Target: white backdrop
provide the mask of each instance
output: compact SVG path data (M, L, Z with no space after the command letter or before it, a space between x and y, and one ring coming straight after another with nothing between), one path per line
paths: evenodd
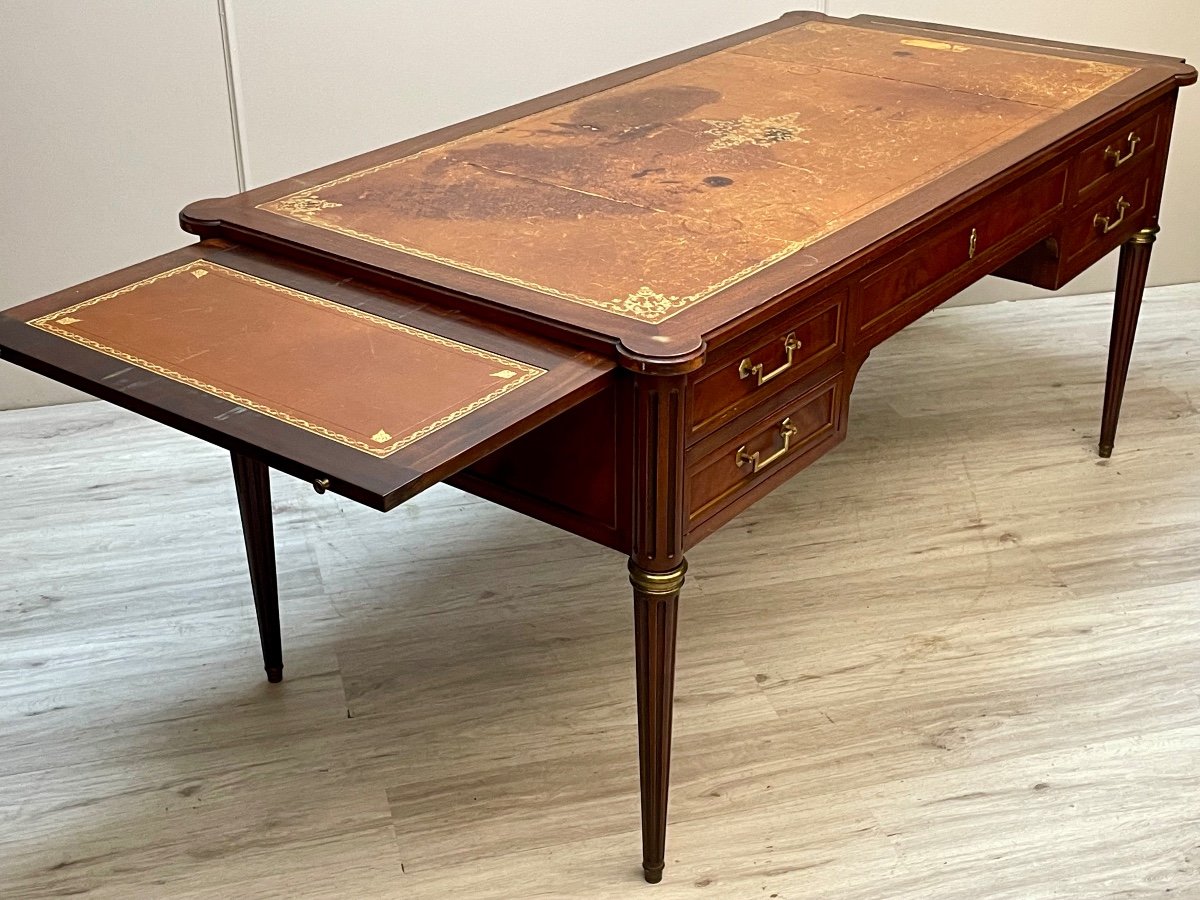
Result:
M987 5L947 0L831 0L801 4L784 0L603 0L578 4L555 0L406 0L0 0L0 151L7 183L0 218L0 309L190 242L176 225L176 214L187 202L265 183L777 17L787 9L810 8L844 16L867 12L1200 58L1200 28L1192 15L1193 0L1132 4L1122 0L1011 0ZM1188 232L1200 205L1200 169L1193 161L1200 146L1199 87L1183 92L1160 240L1151 274L1155 284L1200 281L1200 264ZM0 370L0 409L63 401L80 395L5 364ZM1039 295L1034 289L990 279L966 293L965 302ZM1067 294L1109 289L1115 268L1111 261L1068 286Z

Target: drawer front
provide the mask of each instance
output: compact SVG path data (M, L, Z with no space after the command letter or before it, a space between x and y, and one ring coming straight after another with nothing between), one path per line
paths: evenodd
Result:
M1080 205L1063 231L1063 255L1065 268L1071 273L1081 270L1112 250L1143 224L1151 187L1151 175L1144 167L1138 167L1143 174L1118 184L1093 202Z
M690 389L690 444L748 409L793 384L837 355L844 345L844 325L847 294L843 292L815 306L807 306L803 313L795 312L777 317L755 330L751 336L725 352L702 370Z
M841 380L840 375L809 391L771 417L757 422L707 456L688 463L688 512L689 526L703 519L775 473L785 470L815 444L836 430L840 406Z
M863 281L859 332L874 329L901 312L908 303L976 262L981 266L981 274L989 270L985 263L993 250L1027 226L1062 207L1066 188L1066 165L1054 169L1015 189L1001 192L960 214L931 234L917 238L915 249L886 264Z
M1165 120L1163 107L1157 107L1130 122L1124 123L1090 145L1077 159L1074 178L1075 192L1081 196L1101 190L1142 161L1153 158L1162 134Z

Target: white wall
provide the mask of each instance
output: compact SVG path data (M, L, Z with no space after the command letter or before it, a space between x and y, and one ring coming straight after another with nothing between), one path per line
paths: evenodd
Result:
M215 2L150 3L143 0L0 0L0 153L4 201L0 205L0 307L11 306L188 243L178 229L174 213L192 198L237 190L220 29ZM56 402L83 396L7 363L0 365L0 408Z
M393 0L230 0L248 178L254 187L449 124L776 18L788 8L816 8L820 4L773 0L604 0L598 3L549 0L475 0L404 2Z
M191 241L177 229L176 214L190 200L236 192L241 171L252 187L774 18L787 9L822 8L837 16L868 12L1200 58L1200 29L1191 20L1193 0L1166 0L1140 5L1114 0L1010 0L994 5L934 0L791 2L787 0L608 0L583 4L549 0L407 0L0 0L0 159L8 176L0 218L0 307L10 306ZM1200 281L1200 259L1190 250L1188 227L1200 202L1200 169L1191 163L1200 148L1199 88L1183 93L1161 238L1152 272L1153 283ZM6 364L0 368L0 408L63 402L79 395ZM1038 295L1036 290L992 279L968 292L966 301ZM1111 288L1114 267L1110 262L1068 286L1070 294Z

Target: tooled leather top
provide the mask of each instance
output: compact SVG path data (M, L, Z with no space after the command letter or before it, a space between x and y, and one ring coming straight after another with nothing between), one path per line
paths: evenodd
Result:
M800 251L806 246L1124 79L1137 69L1112 63L860 27L828 21L806 21L548 110L258 204L256 208L373 244L647 323L657 323Z

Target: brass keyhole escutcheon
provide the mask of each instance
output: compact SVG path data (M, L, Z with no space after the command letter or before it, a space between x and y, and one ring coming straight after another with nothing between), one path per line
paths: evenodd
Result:
M973 260L976 256L978 241L978 232L976 228L972 228L969 240L969 254L968 258Z

